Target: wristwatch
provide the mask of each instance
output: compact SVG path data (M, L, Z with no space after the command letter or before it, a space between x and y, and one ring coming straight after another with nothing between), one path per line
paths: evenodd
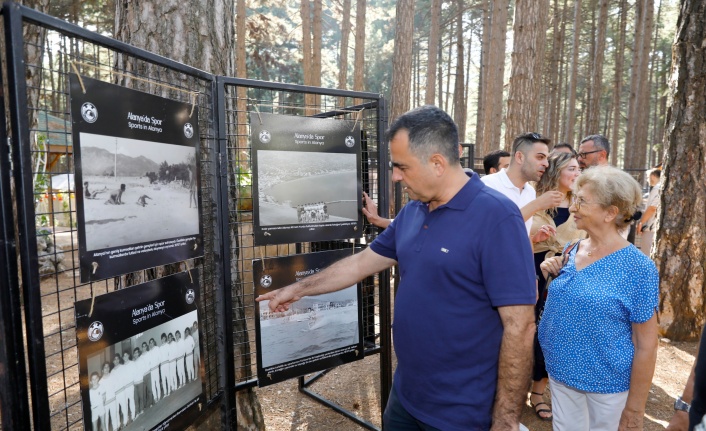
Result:
M690 409L691 405L683 401L681 397L678 397L675 401L674 405L674 409L677 411L683 411L688 413Z

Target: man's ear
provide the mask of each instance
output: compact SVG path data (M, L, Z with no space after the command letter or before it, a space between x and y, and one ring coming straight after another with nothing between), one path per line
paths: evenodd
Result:
M522 164L524 161L525 155L520 151L516 151L513 157L515 162L519 163L517 164Z
M492 174L497 173L499 170L494 167L491 167L489 170L489 175Z
M430 162L433 168L438 175L442 174L446 169L448 167L448 163L446 159L439 153L435 153L430 157Z

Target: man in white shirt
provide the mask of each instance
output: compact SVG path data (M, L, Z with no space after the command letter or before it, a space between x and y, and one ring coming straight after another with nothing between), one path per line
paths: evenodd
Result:
M526 225L528 237L532 226L532 216L538 211L558 206L563 198L562 194L557 191L546 192L537 199L535 189L527 182L539 180L548 166L548 156L549 152L548 145L551 141L537 133L527 133L517 136L513 142L512 153L509 167L498 172L481 178L486 185L503 194L515 203L520 209ZM554 232L539 232L546 236L537 240L533 239L534 243L545 239Z

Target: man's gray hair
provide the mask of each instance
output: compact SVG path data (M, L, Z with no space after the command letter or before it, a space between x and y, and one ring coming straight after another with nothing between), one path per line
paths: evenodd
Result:
M609 140L605 136L598 134L594 134L596 135L591 135L587 136L581 140L580 144L589 141L593 141L594 145L597 149L601 149L606 152L606 156L610 156L610 148L611 146Z

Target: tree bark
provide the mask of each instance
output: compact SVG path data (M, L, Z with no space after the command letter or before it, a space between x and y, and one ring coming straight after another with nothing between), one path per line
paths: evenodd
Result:
M672 103L667 113L665 140L667 146L666 161L663 176L663 189L658 219L659 228L656 235L656 251L653 256L659 269L660 279L659 327L663 335L675 340L696 340L706 320L704 305L706 294L706 220L703 215L703 210L706 206L706 158L706 46L703 42L706 38L706 3L699 0L682 0L672 55L673 61L670 88ZM686 208L693 209L689 211L680 210Z
M515 137L520 134L526 132L536 131L538 126L541 72L541 65L544 59L544 42L546 38L546 17L548 13L548 0L517 0L515 8L512 64L508 102L505 139L505 148L510 148Z
M412 51L414 27L414 9L415 5L413 0L399 0L396 6L396 25L393 64L393 71L390 106L389 119L390 123L399 116L409 110L410 102L411 69L412 61Z
M197 3L187 3L169 0L148 2L116 2L116 38L135 46L143 48L185 64L191 65L215 74L233 76L236 72L235 62L236 56L228 55L236 50L234 25L236 21L235 3L222 0L207 0ZM228 221L232 228L230 234L235 256L231 256L232 283L235 287L234 300L235 365L236 370L250 369L249 333L245 325L246 319L242 316L244 308L240 302L243 292L239 291L243 285L237 265L239 249L237 226L237 220L232 219ZM238 429L264 429L264 420L256 393L251 389L237 392L236 405ZM237 187L229 187L231 204L237 202ZM133 67L127 58L117 58L128 68ZM230 155L230 160L238 160L237 155ZM164 274L174 269L165 266ZM151 20L140 19L146 16L155 18ZM235 218L236 211L229 211ZM236 375L236 379L243 376Z
M490 34L491 12L490 0L482 0L482 26L481 47L477 99L476 127L475 144L479 155L484 155L488 153L489 147L484 143L483 124L485 113L485 89L487 78L488 65L487 64L490 46Z
M321 87L322 65L322 0L313 0L314 7L313 10L313 42L312 47L313 51L312 56L312 68L311 85L318 87ZM315 95L314 98L317 109L320 109L321 101L321 95Z
M310 0L302 0L300 7L300 14L302 22L302 68L304 85L310 86L313 85L313 70L312 47L311 16L311 5ZM305 95L305 105L308 107L312 107L315 103L315 98L313 94L307 93Z
M646 158L649 146L648 140L650 105L650 99L649 95L651 86L648 78L648 74L650 59L650 55L652 44L652 34L654 15L654 0L646 0L642 36L640 62L638 82L639 82L639 91L637 101L637 108L636 112L637 118L634 136L635 149L637 153L635 161L637 169L646 169ZM644 179L642 174L639 179L641 181Z
M454 121L458 127L459 141L465 142L467 112L465 95L464 44L463 18L464 10L464 0L456 0L457 9L456 22L456 64L454 94Z
M599 14L597 26L597 31L595 47L591 68L591 85L589 91L588 118L587 123L587 134L596 134L601 132L600 125L600 104L602 89L602 73L604 65L604 55L606 44L606 39L608 16L608 0L600 0L599 7Z
M347 89L349 40L351 29L350 17L351 7L351 0L344 0L342 5L343 9L341 28L341 36L339 69L338 84L338 89ZM345 97L340 97L338 104L341 108L345 106Z
M621 120L622 109L621 109L624 56L626 33L627 11L627 0L620 0L619 8L620 12L618 34L618 44L615 51L615 72L613 86L613 93L612 97L613 113L612 132L610 136L610 140L612 144L611 159L611 164L617 167L618 156L620 145L620 127L623 123Z
M491 20L490 50L488 54L488 71L486 75L487 81L484 98L483 141L484 154L489 151L500 148L500 143L502 119L502 109L506 38L508 19L509 0L494 0L492 4L493 8Z
M436 95L436 78L437 60L439 48L439 42L441 7L442 0L431 0L431 16L430 31L428 45L428 53L425 96L425 104L434 104Z
M572 48L571 71L569 86L569 94L567 104L566 125L567 123L564 139L567 142L574 142L575 130L576 93L578 74L578 55L581 27L581 0L575 0L574 25L574 31Z
M356 13L355 54L354 52L354 84L353 89L356 91L363 91L364 87L365 57L365 40L366 8L366 0L357 0ZM358 99L354 102L358 104L362 101Z

